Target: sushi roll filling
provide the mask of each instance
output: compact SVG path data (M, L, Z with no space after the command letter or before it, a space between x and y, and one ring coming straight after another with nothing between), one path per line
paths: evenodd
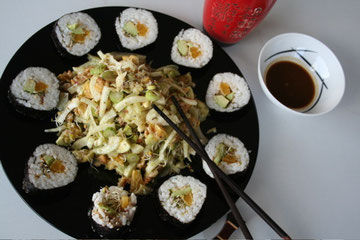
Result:
M133 193L129 196L127 191L126 191L121 188L113 186L109 187L105 186L99 192L95 193L93 197L94 207L92 211L92 217L95 222L103 226L110 228L121 227L130 224L135 213L136 207L136 197Z
M219 92L215 95L214 96L214 100L217 105L222 108L227 108L231 103L234 98L234 93L231 88L229 84L225 82L221 82L219 86Z
M199 213L206 198L206 185L202 183L198 180L190 176L184 176L178 175L170 178L163 183L158 190L158 199L162 207L166 212L170 216L175 220L175 225L179 222L183 224L187 224L193 221Z
M83 44L88 36L89 36L91 31L85 28L82 24L76 23L72 24L67 24L67 27L71 32L72 43L78 43Z
M9 96L10 100L14 105L16 110L26 115L34 116L34 118L41 118L45 116L45 112L40 111L50 111L54 109L57 105L59 101L59 82L55 75L46 68L38 67L28 67L19 73L12 82L10 86L9 92Z
M53 41L60 55L67 57L78 56L83 56L95 47L98 43L101 37L101 32L99 27L93 18L89 15L85 13L79 12L75 12L64 15L60 18L58 20L54 26L53 31L51 35Z
M200 48L201 49L199 45L190 41L184 40L178 40L177 43L177 49L181 56L185 57L196 58L202 55Z
M151 12L142 9L128 8L121 12L120 16L116 18L115 23L115 28L122 46L128 49L133 50L141 48L146 46L152 43L156 40L158 33L158 25L156 20Z
M40 156L40 159L43 161L41 165L42 173L49 178L50 177L49 173L51 172L56 173L61 173L65 172L65 167L61 160L55 159L53 156L44 154ZM34 177L39 177L39 175L38 175Z
M170 189L170 196L176 204L177 209L178 208L182 208L186 206L191 206L193 202L193 196L191 187L188 185L181 188L176 188Z
M23 183L23 189L28 193L39 190L45 190L57 188L62 187L74 181L78 170L77 163L75 158L71 152L64 148L58 146L54 144L44 144L37 147L32 155L29 159L27 163L27 168L25 172L25 177Z
M229 135L223 134L218 134L209 140L208 144L206 145L205 150L213 161L226 175L233 174L244 171L248 167L249 163L249 153L242 142L237 138ZM207 163L203 159L203 169L210 177L214 177Z
M210 108L220 112L231 112L236 111L240 109L246 105L249 101L251 96L250 90L245 80L237 74L229 72L215 74L209 84L206 95L206 103Z
M48 87L49 86L45 83L41 81L37 81L32 78L29 78L28 80L24 82L23 89L24 91L37 96L40 98L39 104L44 104L44 99L46 90Z
M124 25L123 29L125 36L130 37L142 36L146 36L146 35L148 31L148 27L144 24L140 22L127 21Z
M240 157L241 156L235 156L236 149L223 143L221 143L217 146L217 150L213 160L218 166L219 164L219 163L223 161L227 163L228 164L230 164L238 162L238 161L241 162Z
M45 83L41 81L37 81L32 78L30 78L24 83L23 90L25 91L32 94L44 94L44 93L48 87L49 86Z

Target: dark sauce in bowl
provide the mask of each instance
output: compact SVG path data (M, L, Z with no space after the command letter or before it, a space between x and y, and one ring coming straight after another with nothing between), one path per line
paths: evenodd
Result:
M314 79L310 73L302 66L295 62L286 60L282 60L275 63L270 66L266 73L265 79L267 87L273 96L279 101L286 106L293 109L300 109L305 108L311 104L315 98L316 88Z

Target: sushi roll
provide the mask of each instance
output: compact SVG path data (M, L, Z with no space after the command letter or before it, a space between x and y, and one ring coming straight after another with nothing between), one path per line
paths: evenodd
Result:
M62 187L74 181L77 174L78 169L77 162L75 158L70 151L67 150L54 144L44 144L37 147L32 155L29 159L27 163L27 167L25 171L25 177L23 183L23 188L25 192L30 193L39 190L48 190Z
M123 47L132 50L138 49L148 45L152 43L156 40L158 33L158 26L157 22L152 13L146 10L140 9L130 8L126 8L120 15L120 17L117 17L115 21L115 28L118 35L121 43Z
M248 167L249 163L249 154L243 143L237 138L229 135L223 134L218 134L209 140L208 144L206 145L205 149L208 155L223 172L228 175L233 174L244 171ZM203 169L209 176L213 178L213 175L207 163L203 159Z
M174 39L171 51L171 57L174 62L180 65L195 68L200 68L206 65L211 59L213 55L213 45L211 40L199 30L194 28L190 28L186 30L181 30L177 36Z
M63 16L55 23L52 34L52 39L60 54L64 56L83 56L95 47L98 43L101 37L101 33L100 29L95 21L92 17L85 13L79 12L75 12Z
M93 228L97 233L103 237L112 237L119 234L124 234L133 220L137 207L137 199L134 193L129 193L121 187L113 186L108 187L106 186L101 188L99 192L94 193L92 199L93 203L93 207L90 214L92 220L92 224Z
M206 103L208 106L210 108L220 112L232 112L238 110L244 106L249 102L251 94L248 85L244 79L238 75L230 72L216 74L210 82L207 90L206 97Z
M10 100L18 111L28 115L37 115L41 116L41 113L55 109L58 103L60 91L59 90L59 82L55 75L46 68L38 67L29 67L19 73L12 82L10 86L9 93L9 98Z
M207 186L198 180L190 176L185 176L177 175L170 178L161 185L158 190L158 199L163 209L171 218L170 221L176 225L183 224L188 224L192 222L196 217L200 211L206 198Z

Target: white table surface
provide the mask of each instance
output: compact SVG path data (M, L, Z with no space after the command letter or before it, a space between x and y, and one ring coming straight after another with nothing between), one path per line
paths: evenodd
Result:
M360 65L359 25L360 21L360 0L279 0L264 21L248 36L237 44L224 48L240 69L248 82L257 106L260 128L260 144L256 166L246 191L275 221L294 238L335 238L356 239L360 238L360 95L359 69ZM283 111L270 102L263 93L259 84L257 74L257 59L261 48L265 42L274 36L286 32L298 32L310 35L318 39L331 48L342 64L346 78L346 90L341 103L330 113L316 117L302 117ZM159 0L63 0L59 1L39 0L0 0L0 75L3 72L8 62L22 44L38 30L66 13L94 7L107 6L130 6L142 7L165 13L180 19L198 28L202 29L202 0L183 0L179 1ZM67 239L71 237L51 226L29 208L25 202L19 197L7 178L2 167L0 167L0 238L23 239ZM255 239L277 238L276 234L245 204L240 199L237 203ZM198 239L213 237L219 230L224 222L224 217L205 231L194 237ZM232 234L234 238L242 238L241 231Z

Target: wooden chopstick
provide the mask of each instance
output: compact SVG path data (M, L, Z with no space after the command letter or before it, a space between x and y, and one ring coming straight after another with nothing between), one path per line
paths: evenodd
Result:
M163 119L183 138L199 155L209 165L210 169L214 170L222 180L230 186L232 190L240 196L259 216L283 239L290 240L290 236L283 230L281 228L275 221L271 219L272 218L254 202L237 184L220 169L218 167L209 157L209 156L202 151L181 129L177 127L177 125L171 120L154 104L152 106Z
M211 166L210 169L212 173L213 173L214 177L220 188L232 212L234 217L238 224L246 239L253 239L253 238L243 219L234 202L225 188L220 178L216 172ZM188 119L182 109L176 98L172 95L171 99L180 115L185 123L190 132L191 135L194 139L198 147L203 153L207 155L207 154L200 140Z

